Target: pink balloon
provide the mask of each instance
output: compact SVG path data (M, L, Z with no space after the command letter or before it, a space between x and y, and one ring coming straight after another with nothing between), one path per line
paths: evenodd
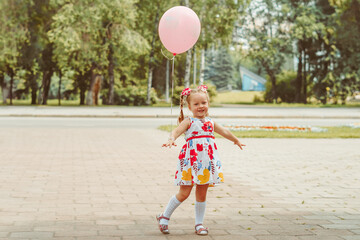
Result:
M200 33L201 27L200 21L196 13L191 9L187 7L181 6L177 6L172 8L171 8L164 13L160 20L158 29L160 38L161 41L167 50L174 54L179 54L185 52L191 48L197 41L199 37Z

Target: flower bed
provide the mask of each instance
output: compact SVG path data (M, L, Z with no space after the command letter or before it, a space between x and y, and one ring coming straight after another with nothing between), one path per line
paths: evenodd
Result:
M347 125L344 125L352 128L360 128L360 121L359 123L355 123Z
M317 127L303 126L277 126L257 125L240 125L232 124L228 124L224 126L230 130L235 131L249 131L254 130L273 131L281 131L300 132L325 132L328 130L321 128Z

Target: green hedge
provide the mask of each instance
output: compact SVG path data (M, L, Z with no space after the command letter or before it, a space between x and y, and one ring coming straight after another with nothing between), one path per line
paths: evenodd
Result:
M117 105L138 106L146 105L147 93L147 87L145 86L126 86L128 87L116 88L114 91L114 104ZM156 93L154 89L151 89L150 96L151 105L152 104L158 103L158 99ZM107 104L108 94L108 90L103 90L103 97L104 95L103 102L105 104Z

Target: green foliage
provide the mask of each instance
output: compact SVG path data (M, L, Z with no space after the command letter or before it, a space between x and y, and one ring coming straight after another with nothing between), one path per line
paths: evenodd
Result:
M183 86L176 86L174 90L174 94L172 98L173 104L178 105L180 105L180 98L181 94L185 87ZM217 94L216 90L216 86L212 84L208 83L203 84L205 85L209 88L207 90L210 100L210 104L216 96ZM199 86L191 85L190 86L191 89L195 89Z
M141 106L146 105L147 93L147 87L145 86L129 86L125 87L115 88L114 95L114 104L116 105L137 106ZM151 88L150 100L151 98L151 104L156 104L158 101L155 90ZM102 91L103 104L106 104L106 100L108 99L108 90L106 89Z
M185 2L176 0L51 0L0 0L0 65L1 87L7 91L10 87L10 77L14 78L12 90L14 98L32 98L32 104L37 99L36 95L48 90L50 99L56 97L58 93L59 72L63 73L63 81L60 87L62 96L75 98L80 88L80 96L86 96L85 91L89 89L92 74L101 74L104 80L103 87L108 89L110 85L121 85L124 89L129 85L143 85L146 81L150 66L153 67L153 86L159 95L164 95L166 60L161 53L162 46L157 33L157 24L162 14L171 7ZM206 64L205 79L216 85L217 89L225 89L229 85L241 88L240 77L233 72L232 65L238 70L241 63L260 75L267 74L273 85L267 93L267 101L278 99L288 102L298 101L313 95L325 104L330 97L335 103L339 101L345 103L346 97L360 90L360 0L331 0L303 1L285 0L277 1L261 0L257 1L241 0L236 1L230 0L189 0L189 5L198 15L201 21L201 34L195 48L200 59L200 50L206 49L209 54ZM294 88L289 82L289 73L280 73L284 68L284 59L292 59L294 55L301 61ZM176 57L174 75L175 85L183 85L186 53ZM247 39L244 48L236 54L233 60L225 49L231 45L232 49L239 49L242 43L239 36ZM114 76L114 84L110 83L110 76ZM123 96L134 90L124 90ZM65 77L70 70L74 72L71 76ZM200 68L200 60L195 67Z
M296 79L297 73L293 71L282 71L281 73L276 76L277 80L277 90L278 98L279 98L281 102L293 103L295 100L295 96L296 90L294 84L294 83ZM272 102L272 83L271 85L269 81L267 81L265 95L264 93L264 98L265 102Z

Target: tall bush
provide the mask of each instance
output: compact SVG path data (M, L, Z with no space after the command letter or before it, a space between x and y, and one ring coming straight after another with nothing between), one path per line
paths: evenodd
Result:
M138 106L146 105L147 93L147 87L145 86L128 86L126 87L116 88L114 92L114 104L117 105ZM158 97L157 99L156 93L154 89L151 89L150 98L151 104L154 104L158 102ZM108 91L107 89L102 91L103 95L103 104L107 104L108 95Z
M280 73L280 74L276 75L277 83L277 87L276 85L277 91L278 99L282 102L293 103L295 100L296 91L295 84L297 73L294 71L289 71L285 70ZM272 102L273 98L272 93L272 87L273 87L270 81L267 81L266 85L266 89L264 97L265 102Z

